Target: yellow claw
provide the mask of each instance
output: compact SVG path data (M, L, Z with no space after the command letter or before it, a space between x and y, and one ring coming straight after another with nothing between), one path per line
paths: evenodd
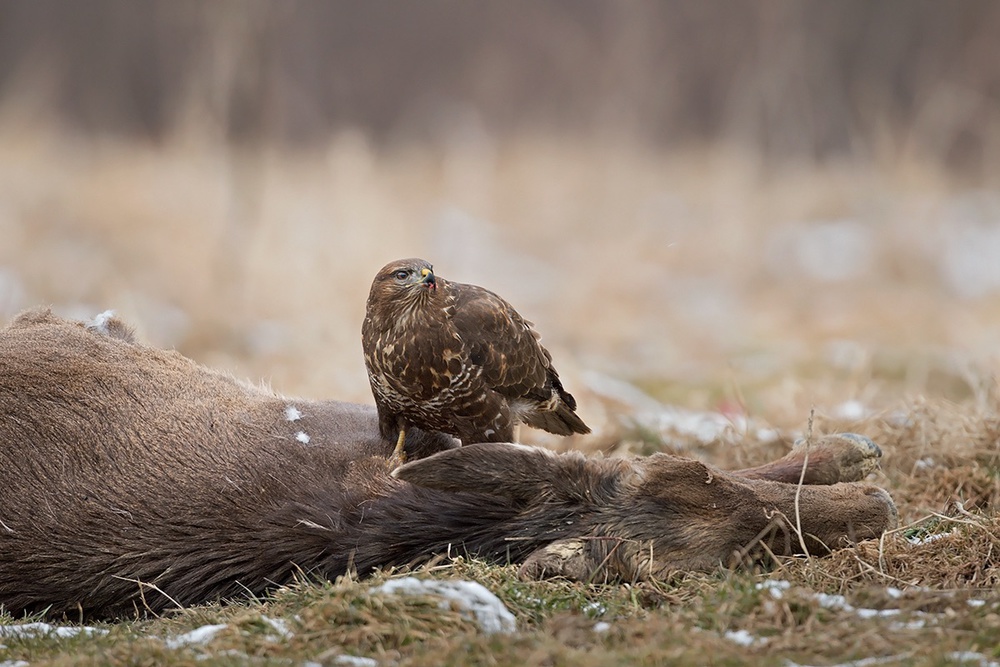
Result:
M404 445L405 442L406 428L402 427L399 434L396 445L390 459L391 460L399 461L397 466L406 463L406 457Z

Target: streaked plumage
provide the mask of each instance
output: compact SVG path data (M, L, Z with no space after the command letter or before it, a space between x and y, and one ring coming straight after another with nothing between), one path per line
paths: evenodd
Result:
M371 287L362 333L365 361L378 412L382 436L393 440L408 426L449 433L464 443L514 441L514 426L520 422L561 435L591 432L575 412L576 400L563 388L548 351L539 343L539 334L504 299L481 287L448 281L434 275L431 264L419 259L405 259L388 264L378 272Z

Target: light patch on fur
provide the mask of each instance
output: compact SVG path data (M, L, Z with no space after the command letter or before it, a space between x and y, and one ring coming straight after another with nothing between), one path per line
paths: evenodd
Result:
M108 328L108 322L115 317L115 311L109 309L99 314L86 324L86 329L106 335L110 335L110 332Z
M551 450L541 447L527 445L516 443L505 443L507 446L525 451L542 454L554 458L558 455Z
M297 432L295 437L297 441L303 444L309 444L311 439L309 435L303 431Z
M312 521L304 519L298 519L297 525L303 526L307 528L326 531L330 530L329 528L321 525Z
M296 421L302 418L302 412L296 407L292 405L288 405L285 410L285 416L287 421L292 422Z

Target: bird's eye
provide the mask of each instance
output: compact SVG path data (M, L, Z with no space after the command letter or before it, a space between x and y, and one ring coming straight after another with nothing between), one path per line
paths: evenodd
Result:
M400 270L394 273L396 280L404 280L408 278L411 272L407 270Z

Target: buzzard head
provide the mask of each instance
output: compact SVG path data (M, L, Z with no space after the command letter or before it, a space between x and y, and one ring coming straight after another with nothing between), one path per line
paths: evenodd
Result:
M376 275L372 284L368 302L370 307L374 304L388 304L392 303L409 308L424 304L436 293L440 282L435 275L431 264L422 259L412 258L392 262L383 267Z

